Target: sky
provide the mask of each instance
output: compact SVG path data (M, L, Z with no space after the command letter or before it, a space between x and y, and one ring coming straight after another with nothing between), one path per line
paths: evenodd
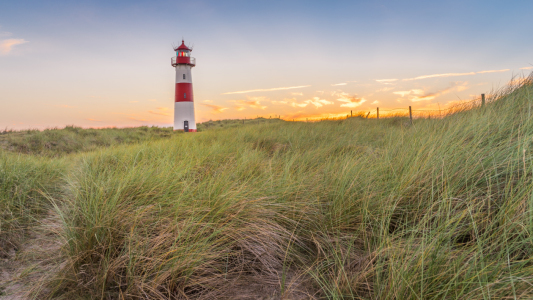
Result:
M416 110L445 108L492 92L503 87L514 78L529 75L533 70L533 28L531 24L532 0L500 1L491 0L431 1L276 1L178 1L44 1L0 1L0 128L18 129L63 127L67 125L90 127L171 126L173 121L175 70L170 64L174 45L179 45L182 39L193 48L192 55L197 60L192 72L196 117L197 123L211 120L278 116L296 120L345 116L352 111L381 111L412 106Z

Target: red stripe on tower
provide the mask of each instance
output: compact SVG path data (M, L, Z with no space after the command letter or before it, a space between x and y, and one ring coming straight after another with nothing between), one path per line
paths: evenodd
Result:
M189 102L193 102L193 96L192 83L176 83L175 90L175 102L184 102L188 101Z

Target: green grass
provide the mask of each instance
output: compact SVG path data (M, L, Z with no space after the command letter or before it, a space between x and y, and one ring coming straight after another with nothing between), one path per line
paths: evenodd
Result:
M53 157L62 156L66 154L90 151L103 147L107 147L122 144L129 144L168 138L172 135L172 128L145 127L129 128L84 129L80 127L68 126L62 129L57 128L42 130L35 130L13 131L5 130L0 133L0 148L12 152Z
M49 208L49 204L46 195L60 193L60 189L59 184L61 176L64 171L64 165L62 161L58 160L53 160L9 153L0 150L0 257L5 257L11 248L17 248L24 235L26 230L32 226L38 218L42 216Z
M406 117L367 119L360 117L309 123L276 121L242 124L242 120L219 122L225 126L207 126L198 134L176 134L168 138L106 148L58 159L28 157L34 165L59 162L70 165L63 172L61 192L51 193L62 221L64 269L48 285L51 289L47 297L116 299L121 298L256 298L266 291L251 289L255 285L272 287L277 298L366 299L472 299L533 298L533 159L532 82L530 77L519 87L510 87L490 97L485 108L470 104L456 109L444 118L415 118L413 126Z

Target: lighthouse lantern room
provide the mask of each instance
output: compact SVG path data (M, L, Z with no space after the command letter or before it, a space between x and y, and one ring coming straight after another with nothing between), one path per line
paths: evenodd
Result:
M171 64L176 70L175 95L174 126L174 130L189 132L196 132L197 130L195 120L191 68L195 66L195 58L191 57L192 48L187 47L182 39L182 44L178 47L174 49L177 55L171 58Z

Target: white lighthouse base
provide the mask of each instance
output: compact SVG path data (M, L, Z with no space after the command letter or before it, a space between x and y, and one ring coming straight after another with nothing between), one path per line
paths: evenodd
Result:
M190 101L184 101L182 102L175 102L174 119L174 130L182 131L186 131L188 125L188 132L196 132L197 130L195 121L194 108L194 102Z

